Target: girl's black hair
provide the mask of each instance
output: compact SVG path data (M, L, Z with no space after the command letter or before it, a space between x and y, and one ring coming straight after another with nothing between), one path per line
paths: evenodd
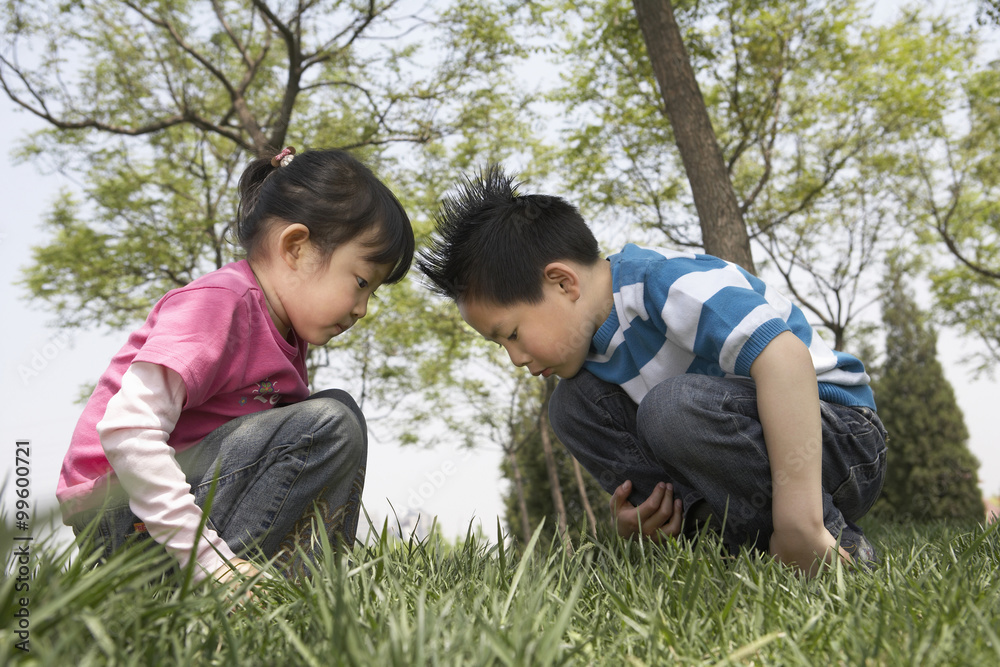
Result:
M512 176L507 176L499 165L491 165L476 178L467 178L455 196L445 198L436 219L436 234L430 245L419 253L417 265L428 279L430 290L457 301L468 298L503 306L542 301L543 269L551 262L570 260L589 266L601 259L598 244L587 224L575 207L563 199L553 196L520 194Z
M414 237L408 216L394 194L358 159L341 150L325 149L306 151L296 155L286 166L272 167L271 158L277 151L253 161L242 174L239 184L240 201L233 233L249 259L260 259L267 239L275 224L302 224L309 229L309 239L327 260L339 246L372 231L374 236L367 244L373 251L364 259L380 264L392 264L393 268L384 282L390 284L400 281L410 268L414 251Z

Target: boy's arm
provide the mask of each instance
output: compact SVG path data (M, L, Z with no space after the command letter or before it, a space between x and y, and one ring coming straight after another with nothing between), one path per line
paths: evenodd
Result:
M773 487L772 506L773 532L770 543L771 553L783 562L794 565L812 575L818 568L818 558L828 559L837 548L835 539L824 526L822 496L822 434L817 381L811 357L804 343L789 330L773 338L751 365L750 374L756 383L759 415L770 463Z

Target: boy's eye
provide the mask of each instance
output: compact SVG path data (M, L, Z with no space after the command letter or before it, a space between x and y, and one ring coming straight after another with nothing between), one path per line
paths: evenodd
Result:
M508 338L508 340L512 341L516 341L517 339L518 333L516 329L515 329Z
M361 289L366 288L368 285L368 281L360 277L356 278L358 284Z

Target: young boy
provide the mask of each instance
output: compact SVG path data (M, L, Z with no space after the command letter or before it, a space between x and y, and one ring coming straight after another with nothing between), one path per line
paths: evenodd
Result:
M612 496L611 507L620 535L675 536L705 521L722 530L723 543L734 551L747 542L810 574L834 554L872 566L875 551L854 522L866 513L880 493L885 473L886 439L862 363L853 356L830 350L814 332L798 307L740 267L708 255L625 246L621 252L602 260L595 238L574 206L557 197L519 194L512 180L496 165L443 204L433 245L422 252L417 264L438 292L455 300L463 319L487 339L503 346L516 366L526 366L533 375L562 377L550 404L550 420L560 440Z

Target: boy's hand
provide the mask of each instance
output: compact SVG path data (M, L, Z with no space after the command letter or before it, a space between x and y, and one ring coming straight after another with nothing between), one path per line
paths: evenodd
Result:
M640 534L658 543L664 536L676 537L680 534L682 517L682 500L673 498L673 485L660 482L646 501L636 507L627 501L632 489L631 481L626 481L614 491L610 501L611 514L619 536L627 538Z
M815 576L823 562L830 563L838 555L850 564L851 559L847 552L838 546L836 540L823 526L818 529L807 533L802 533L792 530L775 530L770 539L770 553L783 563L793 566L809 577Z

